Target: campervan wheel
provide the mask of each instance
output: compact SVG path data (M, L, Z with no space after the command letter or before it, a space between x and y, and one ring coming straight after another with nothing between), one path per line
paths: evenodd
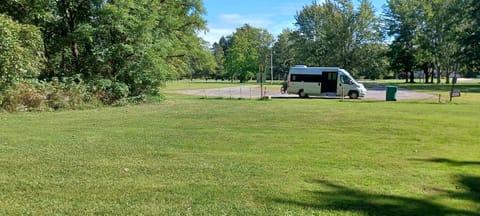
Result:
M358 92L354 91L350 91L352 92L349 92L349 98L352 99L358 99Z

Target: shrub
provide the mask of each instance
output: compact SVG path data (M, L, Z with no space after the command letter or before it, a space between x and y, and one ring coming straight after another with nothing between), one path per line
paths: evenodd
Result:
M90 94L87 90L87 87L79 77L72 77L70 78L64 78L61 82L55 78L50 82L47 82L35 80L24 80L17 82L15 82L2 93L1 107L9 112L18 111L39 111L63 109L76 109L84 106L88 103L91 104L95 102Z
M0 13L0 90L7 88L14 82L23 79L34 78L39 74L43 67L44 63L42 38L40 30L35 26L17 23L9 17Z
M49 108L46 104L47 93L48 91L45 84L33 81L25 81L23 82L18 82L14 83L11 87L6 90L2 96L2 103L1 101L2 108L10 112L17 111L45 110Z
M95 80L88 85L80 78L80 74L70 77L65 77L61 79L54 78L49 82L43 81L39 81L35 79L29 80L23 80L15 82L2 92L0 92L0 104L2 108L10 112L19 111L40 111L64 109L76 109L92 105L96 106L100 103L110 105L120 106L132 103L141 103L146 100L146 96L142 94L134 96L129 95L130 90L127 84L120 82L113 82L107 79Z
M106 104L110 105L115 104L120 100L127 98L129 95L129 89L128 85L125 84L120 82L114 82L108 79L98 79L100 80L96 80L89 85L90 90L96 98L105 104Z

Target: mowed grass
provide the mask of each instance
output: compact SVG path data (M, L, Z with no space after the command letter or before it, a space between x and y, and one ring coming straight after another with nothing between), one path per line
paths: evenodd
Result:
M312 99L308 100L290 99L269 101L200 99L190 97L168 96L166 101L156 104L68 112L0 114L0 215L49 215L53 214L84 215L100 214L119 215L389 215L480 215L480 95L470 94L473 102L445 104L405 102L392 103Z

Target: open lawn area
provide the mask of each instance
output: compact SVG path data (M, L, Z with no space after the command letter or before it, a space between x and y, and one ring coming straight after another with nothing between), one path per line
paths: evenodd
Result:
M470 93L455 103L432 103L410 101L393 103L330 99L280 99L269 101L243 100L201 99L195 97L167 95L164 101L152 104L91 110L42 113L0 113L0 215L86 215L98 214L121 215L393 215L480 215L480 94Z

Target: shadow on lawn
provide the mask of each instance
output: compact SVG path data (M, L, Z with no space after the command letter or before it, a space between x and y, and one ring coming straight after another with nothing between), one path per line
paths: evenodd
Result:
M455 166L459 166L474 165L480 165L480 162L476 161L459 161L443 158L432 158L430 159L411 159L409 160L418 161L431 162L440 163L444 163Z
M282 198L272 200L279 203L299 206L305 208L310 208L322 210L333 210L363 213L369 215L433 215L437 216L454 215L459 215L480 216L480 212L473 210L466 210L455 208L453 204L449 206L439 204L436 199L446 199L462 200L474 203L480 207L480 176L466 176L462 175L457 177L456 185L459 190L453 191L438 189L433 189L439 193L429 196L422 199L393 195L378 194L360 190L323 180L316 180L313 182L322 186L323 190L313 191L307 191L309 197L308 201ZM480 164L479 162L465 161L454 161L447 159L434 159L430 160L421 160L431 162L442 162L450 163L454 165L476 165Z

